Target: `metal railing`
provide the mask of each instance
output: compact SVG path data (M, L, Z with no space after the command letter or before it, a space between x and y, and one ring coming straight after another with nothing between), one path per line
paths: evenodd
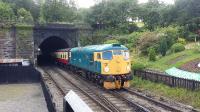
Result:
M180 87L189 89L194 90L200 89L200 82L198 81L188 79L180 78L172 76L170 76L164 73L158 73L153 71L145 70L134 70L134 75L141 77L143 79L149 80L155 82L163 83L172 87Z

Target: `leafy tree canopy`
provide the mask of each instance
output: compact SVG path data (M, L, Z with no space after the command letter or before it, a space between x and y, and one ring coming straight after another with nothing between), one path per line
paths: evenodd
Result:
M13 11L10 5L6 3L0 2L0 20L2 21L6 21L13 20L15 16Z

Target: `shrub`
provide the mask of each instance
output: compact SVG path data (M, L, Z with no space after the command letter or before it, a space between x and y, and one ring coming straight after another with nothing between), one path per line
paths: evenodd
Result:
M18 20L22 23L29 24L33 24L33 20L34 21L32 16L30 12L30 11L25 10L27 9L21 8L17 10Z
M131 47L135 47L139 38L142 34L142 32L134 32L129 35L128 36L128 43L129 43Z
M111 44L116 43L120 43L118 40L114 39L110 40L108 40L103 43L106 44Z
M156 53L154 48L150 48L149 51L149 60L152 61L156 61Z
M148 48L153 47L154 47L155 50L158 51L157 47L158 48L159 48L159 44L161 37L158 33L154 32L146 32L142 35L141 36L138 40L137 42L137 46L141 52L141 53L146 54L148 54Z
M180 43L184 45L186 44L186 40L183 38L178 38L177 43Z
M194 48L194 52L196 53L200 53L200 45L196 45Z
M129 39L127 35L123 36L121 36L118 38L117 39L120 43L124 45L129 43Z
M166 39L168 49L170 49L171 46L175 43L176 43L176 41L181 34L180 35L180 31L181 27L177 26L170 26L162 28L157 28L156 32L158 32L162 34L163 34L163 35Z
M186 39L189 41L195 41L195 37L196 38L200 35L190 32L189 33Z
M185 49L184 45L180 43L176 43L172 45L171 50L171 51L175 53L178 52L184 51Z
M136 62L132 64L132 70L141 70L145 69L145 65L141 63L137 62Z

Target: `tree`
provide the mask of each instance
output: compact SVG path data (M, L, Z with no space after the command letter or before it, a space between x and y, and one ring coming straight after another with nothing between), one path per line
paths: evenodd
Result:
M169 10L168 14L165 15L169 15L167 16L171 18L171 23L177 23L181 25L183 25L187 24L187 22L194 18L199 17L200 15L199 9L200 5L200 2L197 0L175 0L175 3L173 7Z
M106 0L96 4L93 8L92 6L91 11L88 15L88 23L92 25L94 29L106 29L106 28L115 30L116 29L119 31L128 32L129 28L129 23L128 19L133 18L133 14L131 13L130 12L134 10L133 6L137 4L136 0Z
M18 19L21 23L32 24L33 24L33 18L30 12L24 9L25 8L20 8L19 10L18 8L17 15Z
M0 2L0 20L3 21L8 21L13 20L15 16L13 11L10 5L6 3Z
M90 9L85 8L82 8L78 9L77 13L77 17L76 21L80 23L86 23L87 21L87 16L90 11Z
M43 9L46 9L44 10L43 11L45 21L50 22L72 22L76 19L76 15L75 13L76 9L73 4L66 3L66 1L61 0L57 1L59 0L46 0L43 6Z
M149 60L152 61L156 61L156 54L155 49L151 47L149 50Z
M142 19L146 26L149 30L153 30L160 25L161 19L161 13L160 13L163 8L165 8L165 6L162 2L161 4L158 0L149 0L148 2L140 6L140 14L137 16L141 17L139 18Z
M195 36L195 38L200 37L200 17L197 17L193 18L189 20L188 21L185 26L187 29L188 31L189 29L189 31L194 33L194 35L192 34L194 36L189 35L188 37L193 37ZM193 40L190 38L189 38L189 40Z
M46 23L46 22L44 18L44 9L43 5L44 7L44 2L45 1L42 0L38 1L40 5L40 10L39 19L38 20L39 24L43 24Z
M168 48L167 47L167 43L166 39L162 39L160 43L159 49L162 56L165 56Z
M160 18L161 18L158 12L154 11L150 12L149 12L144 19L145 23L146 24L148 29L150 30L154 30L159 24L160 22Z
M30 12L33 17L34 21L37 21L39 16L39 11L40 13L39 9L40 10L39 6L36 1L38 0L2 0L2 1L11 5L11 7L13 10L16 16L17 14L17 13L20 8L24 8L25 10Z

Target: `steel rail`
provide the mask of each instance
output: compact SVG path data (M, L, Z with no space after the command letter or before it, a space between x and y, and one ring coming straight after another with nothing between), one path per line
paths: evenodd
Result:
M119 95L118 93L113 91L111 93L111 89L110 91L106 91L109 93L116 96L117 97L124 101L129 105L134 108L135 111L138 112L138 111L141 112L149 112L151 111L146 108L140 105L133 102L128 99L123 97L124 96ZM81 77L78 75L74 73L73 72L74 75L72 76L77 78L75 79L80 78L83 80L87 81L89 80L87 80L82 77ZM103 88L96 84L97 87L101 89L105 89ZM67 71L65 69L61 68L61 69ZM113 104L112 104L113 106L115 105ZM115 107L116 109L116 106Z
M133 95L135 95L139 97L149 101L155 104L160 106L161 107L169 110L175 112L182 112L182 110L176 108L164 103L151 98L141 94L131 89L124 89L124 90Z
M114 91L109 91L110 93L116 96L125 101L131 106L135 109L136 112L150 112L150 110L134 102L129 99L124 97L117 92L117 90L112 90Z
M102 103L97 100L92 96L89 94L88 95L88 91L86 91L72 82L72 81L68 79L64 76L63 75L63 74L58 71L54 69L56 72L56 73L60 74L60 75L63 79L67 81L72 85L82 92L84 94L94 101L95 103L96 101L96 105L97 104L101 107L106 111L109 112L113 112L113 110L112 110L106 106L102 104ZM118 112L117 110L116 112ZM91 90L91 92L92 92L92 91Z
M52 80L55 85L60 91L63 96L65 96L65 92L57 83L50 74L51 73L48 73L46 68L42 68L44 69L44 73L48 75L51 80L51 82Z

